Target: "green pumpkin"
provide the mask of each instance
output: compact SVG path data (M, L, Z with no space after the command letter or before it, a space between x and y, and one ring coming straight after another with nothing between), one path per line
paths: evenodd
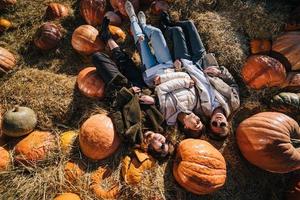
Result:
M271 99L271 107L275 110L287 113L295 114L299 113L300 109L300 93L293 93L287 92L283 92L275 96Z
M29 133L33 131L37 123L37 117L34 111L31 109L27 107L22 107L16 106L16 107L10 110L9 110L3 115L2 128L4 134L11 137L18 137L29 134Z

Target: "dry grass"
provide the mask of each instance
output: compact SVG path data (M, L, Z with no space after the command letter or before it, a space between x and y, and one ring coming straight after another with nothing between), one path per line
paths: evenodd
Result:
M0 16L12 21L15 28L0 36L0 46L8 49L18 55L18 64L16 70L0 78L0 106L6 110L17 104L31 107L37 112L39 120L38 129L50 130L57 135L66 130L77 130L85 119L92 114L108 110L108 102L101 102L83 97L77 90L75 84L76 76L80 69L91 64L89 60L78 55L72 48L70 43L73 30L84 22L79 13L79 0L57 0L72 8L72 15L61 21L66 33L58 49L47 52L43 52L35 48L32 42L35 32L40 25L45 22L43 15L47 4L52 0L19 0L15 7L0 12ZM292 6L286 2L278 0L218 0L216 6L211 3L216 0L175 0L171 5L171 15L177 19L193 19L208 51L216 54L219 63L229 68L239 82L241 89L242 106L233 119L233 128L237 126L239 122L252 114L268 109L269 98L280 91L276 89L269 89L258 91L249 90L242 82L240 76L240 69L249 53L249 40L253 38L271 38L279 34ZM225 199L248 200L282 200L285 186L285 178L292 175L277 175L262 171L251 165L240 156L233 132L225 142L214 142L203 136L203 139L208 140L222 152L227 162L228 174L225 186L214 194L200 197L187 192L176 184L172 175L172 158L162 163L158 163L154 169L146 172L142 182L137 186L128 186L121 182L122 192L120 199ZM13 165L9 171L0 173L0 199L11 200L24 200L51 199L60 193L72 191L79 194L85 200L96 199L88 189L90 181L90 174L100 166L107 166L113 169L112 177L103 183L104 188L108 186L112 180L120 180L120 159L128 153L128 147L122 146L116 154L107 160L99 162L90 161L81 154L77 142L71 154L66 156L57 148L47 161L34 168ZM76 185L68 185L63 175L63 166L68 160L81 161L86 167L86 173ZM133 52L132 40L128 39L124 45L129 53ZM182 139L179 132L173 132L174 138ZM12 152L14 144L12 140L7 146ZM152 22L157 22L157 17L149 16ZM128 28L128 22L123 26Z

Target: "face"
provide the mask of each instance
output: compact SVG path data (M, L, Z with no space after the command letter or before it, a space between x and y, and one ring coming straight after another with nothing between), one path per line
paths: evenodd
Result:
M185 129L196 131L201 131L203 127L203 125L199 117L193 113L192 113L187 116L186 117L184 121L184 125Z
M221 135L227 135L228 133L229 127L226 117L225 118L224 114L220 113L216 113L212 116L210 126L211 126L211 130L215 133Z
M151 133L151 136L150 134L148 138L147 136L147 140L149 144L153 149L155 151L163 155L163 156L167 155L169 150L169 146L167 142L166 144L166 139L163 135L156 133Z

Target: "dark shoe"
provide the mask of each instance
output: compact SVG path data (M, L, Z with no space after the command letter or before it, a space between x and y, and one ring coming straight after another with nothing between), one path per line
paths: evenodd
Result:
M104 42L106 42L113 37L111 35L108 27L109 26L110 20L106 17L104 17L101 27L100 34L100 39Z
M171 27L175 25L174 24L171 20L169 14L167 12L163 11L160 16L160 20L162 24L162 25Z

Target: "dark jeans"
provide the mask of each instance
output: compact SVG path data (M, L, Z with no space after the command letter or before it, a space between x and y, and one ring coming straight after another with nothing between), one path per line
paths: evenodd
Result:
M100 76L106 85L115 84L115 85L124 86L128 85L128 80L131 86L137 86L141 88L146 87L142 77L142 73L140 69L136 67L136 66L130 57L124 52L120 48L116 48L112 50L112 57L114 61L111 60L109 56L103 53L97 52L92 55L92 61L97 70L97 72Z
M199 64L200 67L201 65L201 60L206 51L198 32L194 24L191 20L178 22L177 21L176 26L170 27L167 28L165 34L169 42L171 42L172 50L172 55L174 60L179 59L185 59L193 61L194 64Z

